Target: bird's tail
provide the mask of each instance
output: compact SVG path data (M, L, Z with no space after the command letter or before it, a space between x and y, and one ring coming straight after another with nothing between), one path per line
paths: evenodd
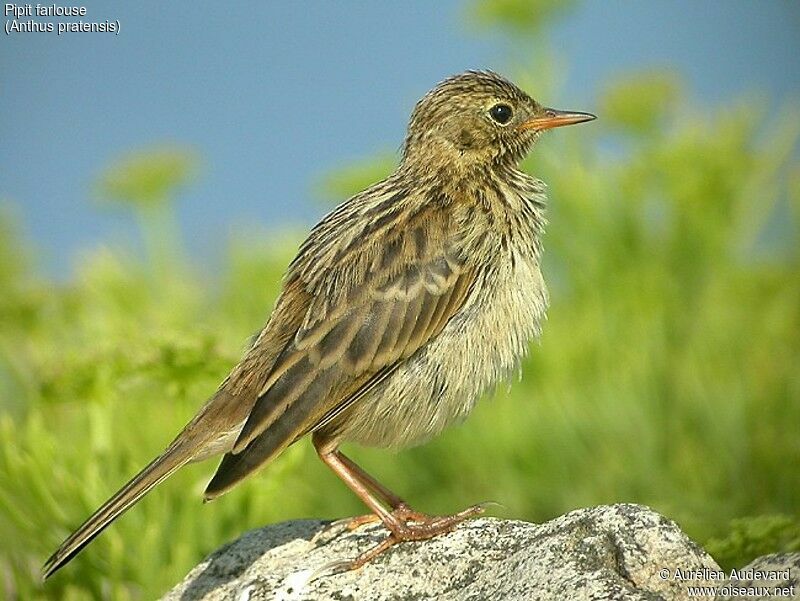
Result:
M43 566L43 578L47 578L67 563L112 522L138 501L152 489L178 469L193 459L192 445L188 444L179 437L175 442L126 484L94 513L72 534L64 541Z

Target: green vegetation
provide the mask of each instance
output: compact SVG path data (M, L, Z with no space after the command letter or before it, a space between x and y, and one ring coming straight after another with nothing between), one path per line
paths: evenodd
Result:
M800 548L800 376L800 173L797 112L768 119L746 103L711 112L689 107L674 74L645 72L612 84L597 106L598 122L545 137L524 167L550 184L551 203L545 269L552 291L552 306L542 339L522 367L523 379L482 402L468 421L427 446L399 453L351 449L357 459L421 510L446 513L488 499L502 503L495 515L541 521L578 507L619 501L645 503L675 520L727 567L738 566L759 553ZM38 274L8 210L0 216L0 595L30 599L152 599L164 592L207 553L248 529L291 518L344 516L364 512L356 498L316 459L308 443L297 444L258 476L212 504L199 501L214 464L193 465L177 474L106 531L79 558L43 588L39 581L40 564L70 530L166 445L237 360L249 336L264 322L299 237L235 239L218 282L208 286L182 258L163 266L164 248L182 257L179 238L170 226L171 195L192 170L193 159L177 150L127 161L110 170L99 189L138 216L148 253L142 261L117 248L94 249L64 284ZM381 176L392 164L372 159L330 180L340 197Z

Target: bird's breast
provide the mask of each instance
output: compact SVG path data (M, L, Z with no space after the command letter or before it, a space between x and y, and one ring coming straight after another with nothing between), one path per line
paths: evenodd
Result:
M510 245L481 270L473 291L460 312L452 318L439 335L407 360L388 378L343 415L337 426L341 438L368 446L403 447L422 443L437 435L449 424L463 420L482 393L515 370L528 349L531 339L537 336L548 302L547 291L540 271L538 258L532 247L526 244L518 247Z

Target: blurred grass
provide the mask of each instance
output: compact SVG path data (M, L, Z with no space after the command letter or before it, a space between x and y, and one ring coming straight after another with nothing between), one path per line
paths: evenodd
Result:
M498 515L542 522L576 507L624 501L648 504L676 521L728 568L770 551L800 549L800 252L800 174L797 111L766 117L747 101L712 111L691 108L681 95L680 81L671 73L645 72L614 81L599 102L598 122L546 136L524 166L549 183L551 198L544 270L552 289L552 305L542 338L522 367L523 379L480 403L470 420L428 445L396 454L351 448L352 455L421 510L446 513L486 499L503 503ZM241 355L248 337L267 319L282 273L301 238L290 235L239 236L232 241L220 282L208 286L184 259L178 235L170 227L170 195L190 173L191 157L173 149L166 162L156 153L119 163L110 172L127 187L114 198L137 215L148 252L142 261L115 247L87 252L66 284L39 275L9 210L0 213L0 593L7 598L150 599L162 594L206 554L249 528L296 517L339 517L364 512L356 498L321 465L306 442L296 445L261 473L218 501L203 506L200 495L215 465L194 465L177 474L99 537L80 557L42 588L38 576L41 563L68 532L168 443ZM325 189L341 199L393 168L385 157L368 160L325 179ZM142 216L152 203L136 189L156 181L160 217ZM181 258L165 269L159 257L171 247Z

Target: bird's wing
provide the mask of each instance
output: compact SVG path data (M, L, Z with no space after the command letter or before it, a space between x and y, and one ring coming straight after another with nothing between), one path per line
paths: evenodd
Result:
M302 435L325 423L386 377L402 361L436 337L463 305L475 280L475 273L449 244L451 229L445 214L428 208L406 216L387 203L386 211L368 218L354 210L352 215L331 215L312 235L299 256L290 269L289 279L303 278L313 294L302 325L280 354L248 417L231 452L224 457L206 492L207 499L220 495L276 455Z

